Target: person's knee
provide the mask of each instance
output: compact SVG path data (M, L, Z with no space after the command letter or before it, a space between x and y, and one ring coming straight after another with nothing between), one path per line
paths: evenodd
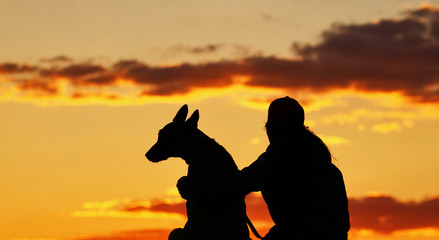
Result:
M168 240L187 240L187 235L184 229L180 228L176 228L178 229L174 229L170 234L169 233Z

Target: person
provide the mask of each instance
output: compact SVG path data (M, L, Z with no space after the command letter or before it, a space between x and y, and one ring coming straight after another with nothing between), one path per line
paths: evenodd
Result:
M226 176L204 177L203 180L183 177L179 180L177 186L183 198L188 198L202 191L214 191L220 194L226 194L231 191L238 191L245 195L251 192L260 191L266 203L274 224L263 240L315 240L347 240L350 224L348 206L348 201L342 173L332 162L332 156L324 142L304 125L305 114L303 108L294 98L286 97L274 100L269 106L266 127L266 132L270 143L266 150L257 160L234 176Z

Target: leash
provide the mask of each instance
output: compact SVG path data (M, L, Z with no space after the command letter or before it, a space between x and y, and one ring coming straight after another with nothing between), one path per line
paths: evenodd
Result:
M246 221L248 225L253 233L257 238L262 239L263 237L259 234L254 226L247 215L246 216Z

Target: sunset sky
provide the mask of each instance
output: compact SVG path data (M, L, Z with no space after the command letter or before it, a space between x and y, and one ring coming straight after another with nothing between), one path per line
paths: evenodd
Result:
M351 240L428 240L439 239L439 1L395 0L270 0L215 1L182 0L0 0L0 160L3 166L0 171L0 240L165 240L171 229L183 226L186 220L184 203L175 187L177 180L186 173L187 165L179 158L157 163L148 162L144 155L156 140L158 131L171 120L182 104L188 104L190 113L196 109L200 111L199 128L222 145L231 153L240 169L249 165L264 151L268 143L264 129L268 104L275 98L289 96L297 99L305 108L307 126L324 140L334 156L334 163L343 173L348 194L352 228L349 234ZM261 233L266 233L273 224L260 193L253 193L246 198L248 214ZM290 195L294 198L294 189L285 189Z

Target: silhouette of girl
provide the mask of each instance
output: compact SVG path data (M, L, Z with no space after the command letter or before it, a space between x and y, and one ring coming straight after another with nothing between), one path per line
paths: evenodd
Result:
M195 194L202 194L208 191L214 191L221 194L226 194L231 191L238 191L244 194L260 190L275 224L263 240L274 240L297 239L304 240L313 239L338 240L346 240L350 226L348 208L348 201L342 174L336 166L332 164L332 158L328 149L321 139L304 126L304 109L295 99L284 97L275 100L270 104L266 126L266 130L270 144L262 155L249 166L243 169L235 176L220 176L210 177L206 176L202 179L189 179L185 177L181 178L177 185L183 198L189 198Z

